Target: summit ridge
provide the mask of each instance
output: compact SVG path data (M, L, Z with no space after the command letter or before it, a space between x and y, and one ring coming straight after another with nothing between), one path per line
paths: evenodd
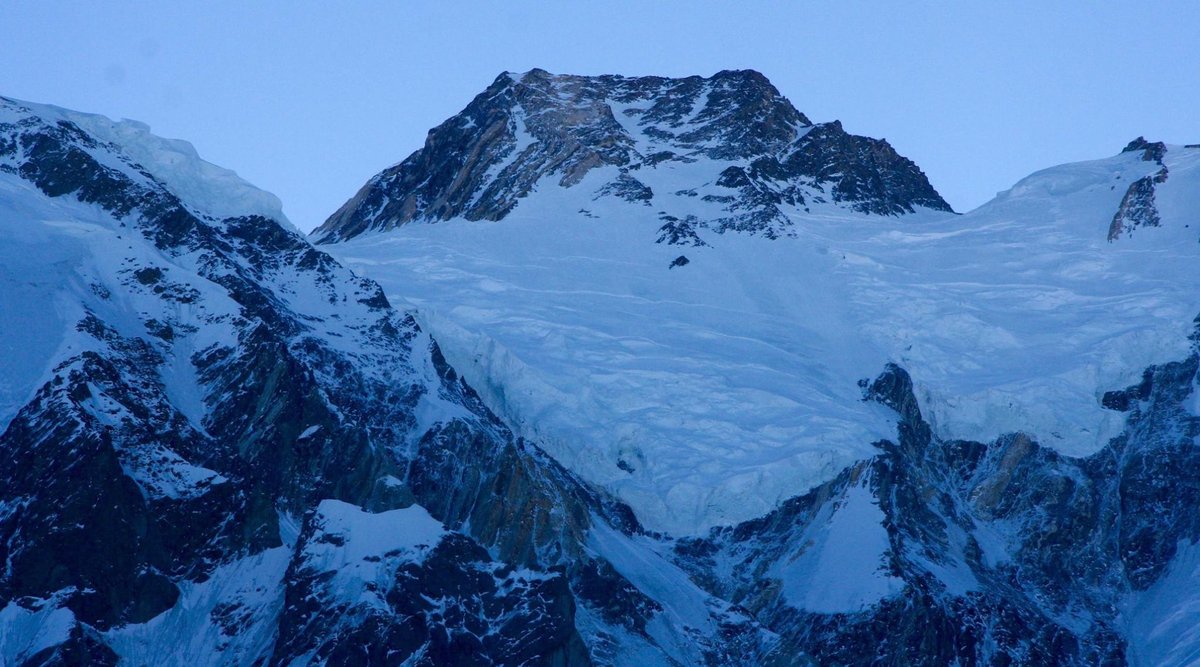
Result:
M522 74L503 73L459 113L431 131L423 148L375 177L312 234L319 243L346 240L367 231L383 231L416 221L502 220L542 182L568 188L579 186L593 171L603 174L587 183L596 196L614 196L679 214L697 196L722 204L720 215L710 223L717 232L734 230L773 236L790 234L789 209L825 203L876 215L904 215L920 209L951 210L915 164L896 153L886 141L848 134L839 122L813 124L761 74L752 70L725 70L708 77L692 76L684 78L556 75L536 68Z

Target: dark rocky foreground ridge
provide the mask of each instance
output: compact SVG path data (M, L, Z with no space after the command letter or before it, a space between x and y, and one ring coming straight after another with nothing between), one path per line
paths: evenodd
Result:
M596 195L671 209L671 199L694 197L696 188L707 185L717 189L706 197L726 205L724 215L711 223L718 232L734 230L774 236L787 233L790 222L781 208L828 201L865 214L902 215L921 207L943 211L951 210L915 164L898 154L886 141L848 134L837 121L815 125L776 90L764 76L751 70L723 71L708 78L684 78L556 75L536 69L522 75L503 73L461 112L430 132L424 147L372 179L312 234L318 242L344 241L369 230L382 231L415 221L502 220L540 183L575 188L595 169L604 173L606 181L594 186ZM710 168L686 191L656 192L644 183L646 173L697 164Z
M1187 406L1196 391L1200 353L1148 370L1141 384L1105 395L1105 406L1129 413L1126 433L1086 460L1064 457L1017 432L989 444L934 439L903 368L890 367L864 386L864 397L897 413L897 436L877 444L879 453L758 519L687 540L646 532L627 508L576 478L488 411L412 318L392 308L377 286L350 273L277 220L259 216L214 217L188 201L122 148L90 133L69 117L4 99L0 138L0 179L32 204L51 203L106 228L121 245L98 244L64 291L77 306L72 343L55 354L45 378L0 434L0 654L11 665L142 664L524 665L1121 664L1132 661L1128 600L1168 577L1173 557L1200 539L1199 419ZM881 561L836 577L883 581L882 594L850 609L824 610L807 599L809 563L864 500L880 515ZM780 127L805 119L784 114Z

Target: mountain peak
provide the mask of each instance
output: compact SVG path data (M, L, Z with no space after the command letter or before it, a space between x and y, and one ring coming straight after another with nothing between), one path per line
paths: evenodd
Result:
M1123 153L1130 152L1142 151L1143 161L1155 162L1161 165L1162 159L1166 152L1166 145L1162 142L1151 142L1140 136L1128 143L1122 151Z
M792 224L787 207L807 212L810 205L830 203L857 213L903 215L921 207L945 211L951 210L913 163L897 154L885 141L847 134L839 122L815 125L760 73L753 70L723 70L709 77L595 76L556 74L537 68L519 74L504 72L458 114L431 131L423 148L374 178L313 233L321 243L344 240L370 230L382 231L415 221L501 220L543 181L571 189L590 179L582 197L618 197L638 206L651 206L682 219L689 215L718 231L738 230L772 237L785 234ZM707 212L691 211L700 200L715 205ZM651 182L671 182L670 189L655 188Z

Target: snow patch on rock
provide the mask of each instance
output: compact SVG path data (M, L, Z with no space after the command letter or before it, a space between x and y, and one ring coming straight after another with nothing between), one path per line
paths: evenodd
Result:
M839 502L825 505L809 529L799 541L799 549L779 562L772 574L781 580L785 599L797 608L824 614L856 613L900 591L905 582L889 574L886 559L890 547L887 532L882 523L885 517L868 487L868 479L865 475L857 483L849 486Z

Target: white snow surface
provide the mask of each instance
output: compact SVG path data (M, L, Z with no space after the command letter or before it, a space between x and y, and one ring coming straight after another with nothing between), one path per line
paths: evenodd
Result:
M63 218L63 213L39 194L33 186L8 175L0 174L0 232L5 240L0 245L0 313L0 353L5 361L0 366L0 428L4 428L17 409L28 401L38 381L48 369L48 361L62 342L69 327L83 314L73 301L62 294L64 286L75 282L74 273L85 263L87 245L70 234L61 233L48 222Z
M10 600L0 611L0 665L15 665L23 662L39 652L62 643L68 639L71 629L75 624L74 614L70 611L56 606L48 601L42 601L36 609L27 609Z
M904 581L889 574L886 559L889 549L888 535L883 523L885 516L877 504L868 486L868 477L864 474L858 481L847 488L843 496L834 504L826 504L803 537L798 542L798 549L777 563L772 574L781 580L783 594L788 603L800 609L823 614L842 614L859 612L901 591Z
M672 660L671 664L703 664L704 656L696 642L695 637L716 637L720 632L719 622L741 623L750 620L726 602L713 597L697 586L688 574L672 563L668 552L673 542L658 540L646 535L630 536L624 534L597 518L592 523L587 542L588 550L602 557L640 591L662 604L662 609L646 623L646 633ZM618 660L615 664L664 664L661 655L636 655L644 639L628 635L621 638L622 650L632 653ZM589 618L586 606L580 606L576 624L586 633L598 626L594 619ZM621 626L604 625L604 631L622 633Z
M1159 665L1200 665L1200 602L1195 594L1200 581L1200 545L1182 543L1166 574L1147 590L1131 594L1125 610L1126 631L1125 636L1129 638L1128 660L1131 665L1148 667Z
M810 212L789 209L794 236L776 239L700 230L709 247L656 245L660 212L709 220L723 216L717 205L678 191L708 192L725 162L666 163L634 174L656 192L651 206L594 194L618 172L600 167L570 189L545 180L503 220L411 224L324 247L345 263L383 284L393 304L409 303L453 363L496 412L578 474L619 494L649 527L680 535L756 517L875 452L871 442L895 436L890 412L862 401L857 380L876 376L888 361L900 364L912 374L922 410L940 437L985 440L1020 430L1069 455L1088 455L1123 428L1123 415L1100 407L1102 392L1134 384L1146 366L1186 356L1191 321L1200 309L1200 149L1171 146L1165 158L1170 177L1156 189L1162 224L1109 243L1107 230L1129 183L1160 168L1137 152L1040 171L964 216L927 211L901 217L869 216L810 201ZM668 270L679 254L692 263Z
M163 322L178 319L206 320L209 324L180 339L167 356L172 363L160 370L165 390L182 409L191 406L191 418L196 425L203 417L204 408L190 353L217 343L230 344L237 339L226 323L239 308L219 287L203 279L173 258L168 258L99 207L78 202L73 197L48 198L29 183L11 174L0 173L0 286L0 348L5 360L0 366L0 428L6 427L16 412L50 376L54 365L98 344L91 337L76 330L75 326L89 310L126 337L150 340L144 321L153 317ZM129 289L131 267L161 267L169 278L198 289L201 298L191 305L167 304L150 291ZM99 418L111 408L99 397L93 411Z
M127 665L185 667L198 664L245 665L258 664L273 648L286 589L284 579L292 553L290 546L280 546L217 567L203 582L183 580L180 584L180 599L172 608L144 623L120 626L105 633L105 640Z
M360 566L363 561L374 562L383 557L403 556L404 561L421 561L426 553L439 543L446 531L440 522L432 518L424 508L418 505L377 513L371 513L351 504L335 500L323 500L317 507L314 525L323 535L340 537L338 545L329 541L314 540L307 543L303 554L307 561L323 571L337 571L344 574L350 569Z
M369 513L358 507L341 501L325 500L319 504L313 522L316 536L306 542L300 554L306 570L332 574L328 588L341 600L352 605L374 605L387 610L386 594L394 585L394 573L399 563L420 562L438 545L446 532L441 523L431 517L425 509L417 505L378 513Z

